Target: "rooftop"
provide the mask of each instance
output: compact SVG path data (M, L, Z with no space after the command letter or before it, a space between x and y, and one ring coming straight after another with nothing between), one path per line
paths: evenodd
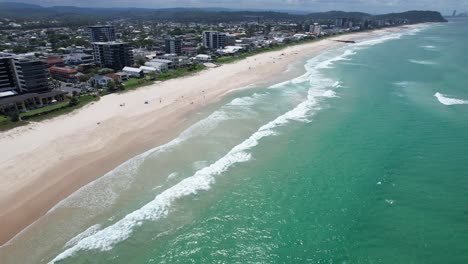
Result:
M70 74L77 73L77 70L76 69L72 69L68 67L58 67L54 66L49 68L50 71L58 72Z
M110 27L114 27L111 25L95 25L93 26L88 26L88 28L99 28Z
M142 69L133 67L127 67L129 66L125 67L121 70L131 72L136 72L138 73L142 71Z
M62 63L64 62L63 59L59 58L47 58L47 60L46 60L48 64Z
M31 93L15 96L13 96L5 98L0 99L0 106L7 106L13 103L22 102L29 99L34 98L44 98L51 97L59 95L63 95L67 94L66 92L62 91L49 91L51 92L41 93Z
M128 44L128 42L112 41L110 42L94 42L91 44L96 45L117 45Z

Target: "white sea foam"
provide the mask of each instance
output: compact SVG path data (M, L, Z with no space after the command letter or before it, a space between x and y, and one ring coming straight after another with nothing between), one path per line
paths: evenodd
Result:
M303 75L294 79L286 81L270 86L269 89L275 89L284 87L291 84L301 84L309 81L312 87L324 87L333 86L337 88L341 87L341 83L324 77L318 70L324 69L328 69L332 68L333 64L339 61L349 60L348 56L349 57L357 53L354 48L348 48L339 55L334 54L329 52L322 54L311 59L305 64L306 73Z
M338 97L335 91L329 90L328 90L324 92L323 95L324 97L333 98Z
M181 133L178 137L166 144L156 147L130 159L98 179L84 186L62 201L49 210L50 213L60 207L87 208L97 210L101 208L106 208L112 205L118 197L118 193L128 188L136 175L139 167L147 157L156 155L167 151L193 137L203 135L214 129L222 122L236 117L238 117L223 110L219 110L214 112L207 117L197 122ZM261 94L253 94L255 95L234 99L229 106L254 104L255 100L261 97Z
M199 160L201 161L195 161L192 166L194 170L199 170L209 165L209 161L203 160Z
M138 171L138 167L142 164L147 157L156 155L162 153L171 149L191 138L195 136L203 135L214 129L223 121L237 117L235 113L229 113L223 110L217 110L207 117L199 121L184 131L176 138L168 143L149 150L123 163L114 169L98 179L84 186L62 201L49 210L50 213L60 207L79 208L89 208L97 210L101 208L106 208L112 205L118 197L118 193L128 188L133 180ZM245 106L253 104L256 100L262 97L262 94L254 94L254 95L234 99L227 105L232 106Z
M343 86L342 87L342 82L340 81L336 81L333 85L334 88L342 88Z
M436 65L437 63L431 61L421 60L417 60L411 59L408 61L415 64L426 65Z
M167 178L169 180L171 180L175 178L179 175L177 172L172 172L174 173L169 174Z
M425 30L431 27L425 25L421 26L407 30L401 32L395 33L389 33L387 32L383 33L382 32L380 37L372 39L361 41L351 46L356 47L365 47L372 46L384 43L388 41L393 40L399 39L406 35L416 35Z
M285 81L271 86L268 88L271 89L279 88L283 87L292 83L291 80L287 80L289 81Z
M241 97L233 99L230 103L227 104L227 106L249 106L254 105L257 100L263 96L264 95L256 93L251 96Z
M401 82L397 82L393 84L396 85L396 86L404 88L408 88L412 83L407 81L403 81Z
M207 133L213 129L221 122L230 118L225 111L220 110L214 112L206 118L194 124L183 132L176 138L168 143L149 150L128 160L98 179L84 186L65 199L60 202L47 212L52 212L58 208L62 207L77 208L90 208L96 210L103 208L107 208L113 204L118 197L118 193L128 188L133 180L138 171L138 167L142 164L147 157L165 152L185 141L197 135L201 135Z
M335 62L349 60L347 57L357 54L356 53L353 49L347 49L342 55L334 57L330 59L319 63L316 67L318 69L329 69L333 68L332 66Z
M159 189L163 187L163 185L159 185L157 186L151 189L154 191ZM110 220L110 221L114 221L112 220L114 219ZM169 179L169 176L168 177Z
M351 46L358 47L363 47L372 46L384 43L391 40L399 39L405 34L403 33L394 33L390 34L386 33L384 34L378 38L361 41Z
M434 95L438 100L439 102L445 105L451 106L449 105L455 105L468 104L468 100L464 100L460 99L446 97L445 95L438 92Z
M78 242L70 243L73 245L55 257L50 263L54 263L67 258L83 250L98 250L107 251L113 248L115 244L127 239L132 233L134 228L141 225L145 221L150 220L154 221L167 216L173 202L182 197L196 194L210 189L215 180L215 176L224 172L234 165L251 160L251 155L248 151L259 144L260 139L277 134L275 128L282 126L292 121L309 122L308 118L321 109L319 105L319 97L336 97L336 93L329 89L341 87L340 83L322 76L319 70L329 67L336 61L344 60L355 53L354 49L349 49L342 54L326 60L319 56L308 61L306 65L306 74L295 79L272 86L269 88L278 88L293 83L309 82L310 86L308 93L307 100L299 104L293 109L261 127L247 139L232 149L224 156L212 164L197 171L194 175L183 180L158 195L151 202L129 214L119 221L86 237L82 236ZM172 146L179 143L187 138L187 134L191 134L190 129L168 145ZM366 43L361 45L375 45L393 38L383 37L381 39ZM146 152L145 157L152 154L158 150ZM241 102L233 100L234 104Z
M406 35L416 35L425 30L432 28L433 28L437 25L418 25L418 26L411 29L405 32Z
M117 193L127 189L136 173L137 169L143 161L145 153L131 159L123 163L100 178L80 188L71 195L57 204L47 212L50 213L61 207L74 208L89 208L95 210L106 208L112 205L118 197Z
M432 45L422 45L424 46L419 46L422 48L426 50L431 51L437 50L437 47Z
M81 233L77 235L67 242L64 246L64 248L70 247L75 245L80 241L85 238L90 236L96 233L101 227L101 225L99 224L97 224L90 227Z

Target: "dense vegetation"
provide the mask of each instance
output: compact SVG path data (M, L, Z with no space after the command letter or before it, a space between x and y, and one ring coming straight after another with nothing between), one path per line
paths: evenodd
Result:
M391 19L396 18L407 19L413 23L430 22L447 22L442 16L439 12L431 11L410 11L406 12L400 13L395 13L380 15L376 16L376 18L381 19Z
M330 20L344 17L358 19L373 18L370 14L358 12L350 12L334 11L318 13L304 14L295 14L283 12L259 11L235 11L223 9L174 8L166 9L121 8L86 8L59 6L51 7L43 7L35 5L16 3L0 3L0 17L29 21L39 20L40 21L58 21L67 26L92 24L97 22L98 19L105 21L113 19L134 19L138 20L145 19L157 21L192 22L203 22L207 23L226 22L255 21L259 20L264 21L283 21L300 22L308 20ZM410 12L386 14L373 17L379 19L407 19L414 23L421 22L444 22L445 20L440 13L428 11L410 11Z

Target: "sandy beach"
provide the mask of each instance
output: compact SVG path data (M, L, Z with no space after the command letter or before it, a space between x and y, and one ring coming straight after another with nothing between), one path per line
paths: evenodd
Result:
M67 115L17 128L0 134L0 181L0 245L4 244L22 230L45 214L55 205L83 186L98 178L130 158L156 146L163 144L174 138L189 125L189 115L219 100L230 91L251 85L286 79L292 73L286 73L289 65L302 59L312 57L326 50L350 44L336 42L330 39L326 39L280 50L256 55L241 61L206 70L191 76L158 83L130 92L105 96L101 100ZM354 40L369 37L387 32L394 32L403 29L393 28L378 31L358 33L337 37L336 39Z

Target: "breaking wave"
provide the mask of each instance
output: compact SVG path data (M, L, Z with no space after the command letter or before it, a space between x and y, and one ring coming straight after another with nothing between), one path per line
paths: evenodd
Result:
M437 63L431 61L419 60L410 59L409 62L416 64L425 65L436 65Z
M460 99L446 97L445 95L438 92L437 93L433 95L437 98L440 103L446 105L450 106L451 105L455 105L468 104L468 100L464 100Z
M437 47L432 45L424 45L420 47L422 48L429 51L433 51L437 50Z

